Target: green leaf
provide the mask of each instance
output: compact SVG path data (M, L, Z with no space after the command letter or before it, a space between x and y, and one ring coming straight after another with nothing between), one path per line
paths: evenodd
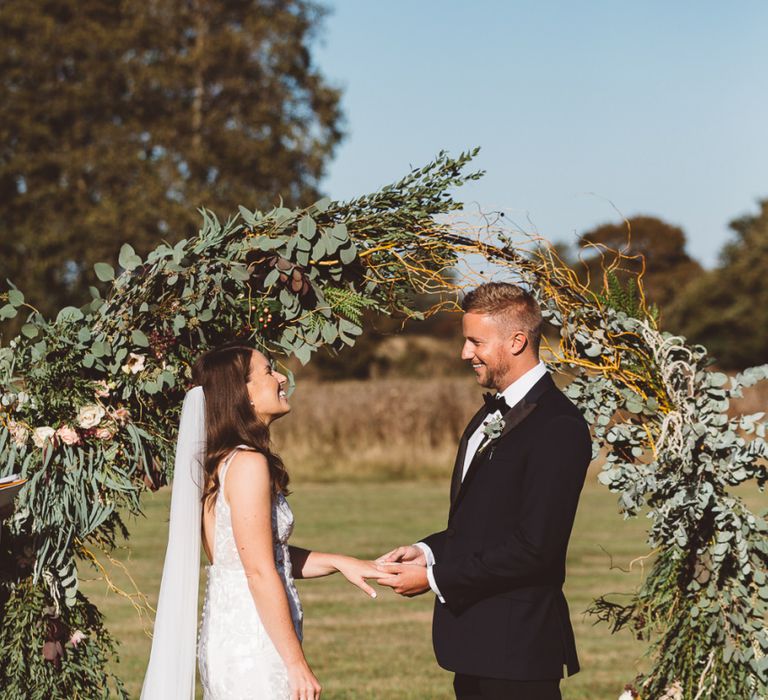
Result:
M124 269L130 271L141 265L142 261L130 244L126 243L121 247L118 260L120 266Z
M304 365L308 363L311 357L312 351L312 346L308 344L304 343L300 343L293 347L293 353L296 358Z
M90 353L86 353L82 361L82 365L87 368L93 367L96 359L94 355Z
M323 339L325 343L330 344L334 342L338 337L338 333L336 328L332 323L324 323L321 329L321 334Z
M213 313L211 309L208 308L201 311L197 316L199 321L206 322L210 321L213 317Z
M277 249L286 242L286 238L281 236L272 238L268 236L258 236L248 240L248 248L255 250L268 251Z
M277 268L273 268L267 275L264 281L262 286L265 288L269 288L276 283L279 277L280 272Z
M15 307L11 304L7 304L0 308L0 320L3 320L13 318L17 315L17 311Z
M313 207L319 212L323 212L327 211L330 206L331 202L330 197L324 197L314 203Z
M250 272L246 266L238 264L233 264L230 269L230 274L232 278L241 281L245 281L249 280L250 276Z
M322 234L312 249L312 257L316 260L320 260L325 256L326 252L326 237Z
M243 206L241 204L238 208L241 216L246 224L250 227L253 227L256 223L256 218L253 213Z
M132 333L132 342L136 345L142 347L149 347L149 342L147 337L141 330L135 329Z
M68 306L61 309L57 315L56 322L72 322L82 320L84 316L81 310L72 306Z
M95 358L105 357L104 356L109 353L110 349L109 345L102 341L94 342L91 348L91 352Z
M21 329L21 333L30 339L35 338L38 334L39 330L37 326L33 324L28 323L23 325Z
M339 319L339 332L354 336L358 336L362 334L362 328L359 326L344 318Z
M300 238L310 241L314 238L317 230L316 222L309 215L305 215L299 222L298 227L298 231Z
M348 265L352 263L358 254L354 245L350 245L340 249L339 254L340 260L344 265Z
M336 225L329 231L331 237L342 243L348 241L349 237L346 225L341 223Z
M11 289L8 293L8 302L14 306L21 306L24 302L24 294L17 289Z
M105 282L113 281L115 278L115 272L112 266L108 264L103 262L99 262L94 265L94 271L97 277L100 281Z
M175 315L173 322L173 329L175 334L178 335L181 330L186 326L186 320L184 316L180 315Z

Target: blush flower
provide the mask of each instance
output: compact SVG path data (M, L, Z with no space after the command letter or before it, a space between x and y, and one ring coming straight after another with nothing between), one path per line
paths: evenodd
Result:
M33 443L39 448L43 448L47 442L52 442L55 432L54 428L47 426L40 426L42 427L35 428L32 435Z
M80 630L75 630L68 641L75 647L86 638L86 634Z
M113 432L109 428L101 427L94 430L94 435L97 439L104 440L110 440L113 436Z
M145 368L146 357L143 355L134 353L130 353L127 361L122 367L123 372L127 374L136 374Z
M115 409L111 414L112 418L120 425L125 424L130 418L130 414L127 408L122 408Z
M98 425L105 414L104 408L97 404L91 404L82 407L78 413L77 420L79 426L84 429L88 429L93 428Z
M25 445L29 437L29 429L22 424L14 421L9 421L8 428L14 442L17 447L21 447Z
M107 398L110 394L110 388L105 380L100 380L96 383L96 387L94 393L97 398Z
M55 434L57 438L67 445L74 445L79 444L80 440L79 436L75 430L68 425L64 425L57 430Z

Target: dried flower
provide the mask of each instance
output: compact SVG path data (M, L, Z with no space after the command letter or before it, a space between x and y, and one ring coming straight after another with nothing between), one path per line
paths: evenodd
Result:
M134 353L130 353L127 361L122 367L123 372L127 374L136 374L145 368L146 357L143 355Z
M78 413L77 420L79 426L84 429L93 428L98 425L105 414L105 410L101 405L95 404L89 404L81 408Z
M79 444L80 440L78 433L74 429L67 425L63 425L57 430L55 434L58 439L65 444L70 445L74 445Z
M8 421L8 429L16 446L20 447L25 445L29 437L29 429L23 424L13 421Z
M97 439L104 440L110 440L113 436L113 432L109 428L105 427L99 427L94 430L93 434Z
M55 432L54 428L47 426L40 426L42 427L35 428L32 435L33 443L39 448L43 448L46 442L52 442Z
M664 694L660 696L659 700L683 700L683 689L680 681L674 681L671 685L665 688Z

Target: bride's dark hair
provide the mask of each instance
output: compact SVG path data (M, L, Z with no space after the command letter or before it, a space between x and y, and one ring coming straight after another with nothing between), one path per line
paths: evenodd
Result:
M226 344L205 353L195 363L193 369L193 382L203 388L205 399L206 451L203 465L204 481L202 500L204 506L218 492L220 485L217 468L223 458L239 445L246 445L267 458L273 491L288 494L289 476L280 457L272 451L269 429L257 416L251 404L246 385L249 379L253 348L237 342Z

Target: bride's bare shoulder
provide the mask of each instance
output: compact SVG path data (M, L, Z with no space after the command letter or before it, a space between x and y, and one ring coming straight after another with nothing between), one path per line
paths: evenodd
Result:
M226 483L228 492L236 493L239 488L257 485L269 484L270 479L268 462L264 454L250 449L239 449L232 458L227 470Z

